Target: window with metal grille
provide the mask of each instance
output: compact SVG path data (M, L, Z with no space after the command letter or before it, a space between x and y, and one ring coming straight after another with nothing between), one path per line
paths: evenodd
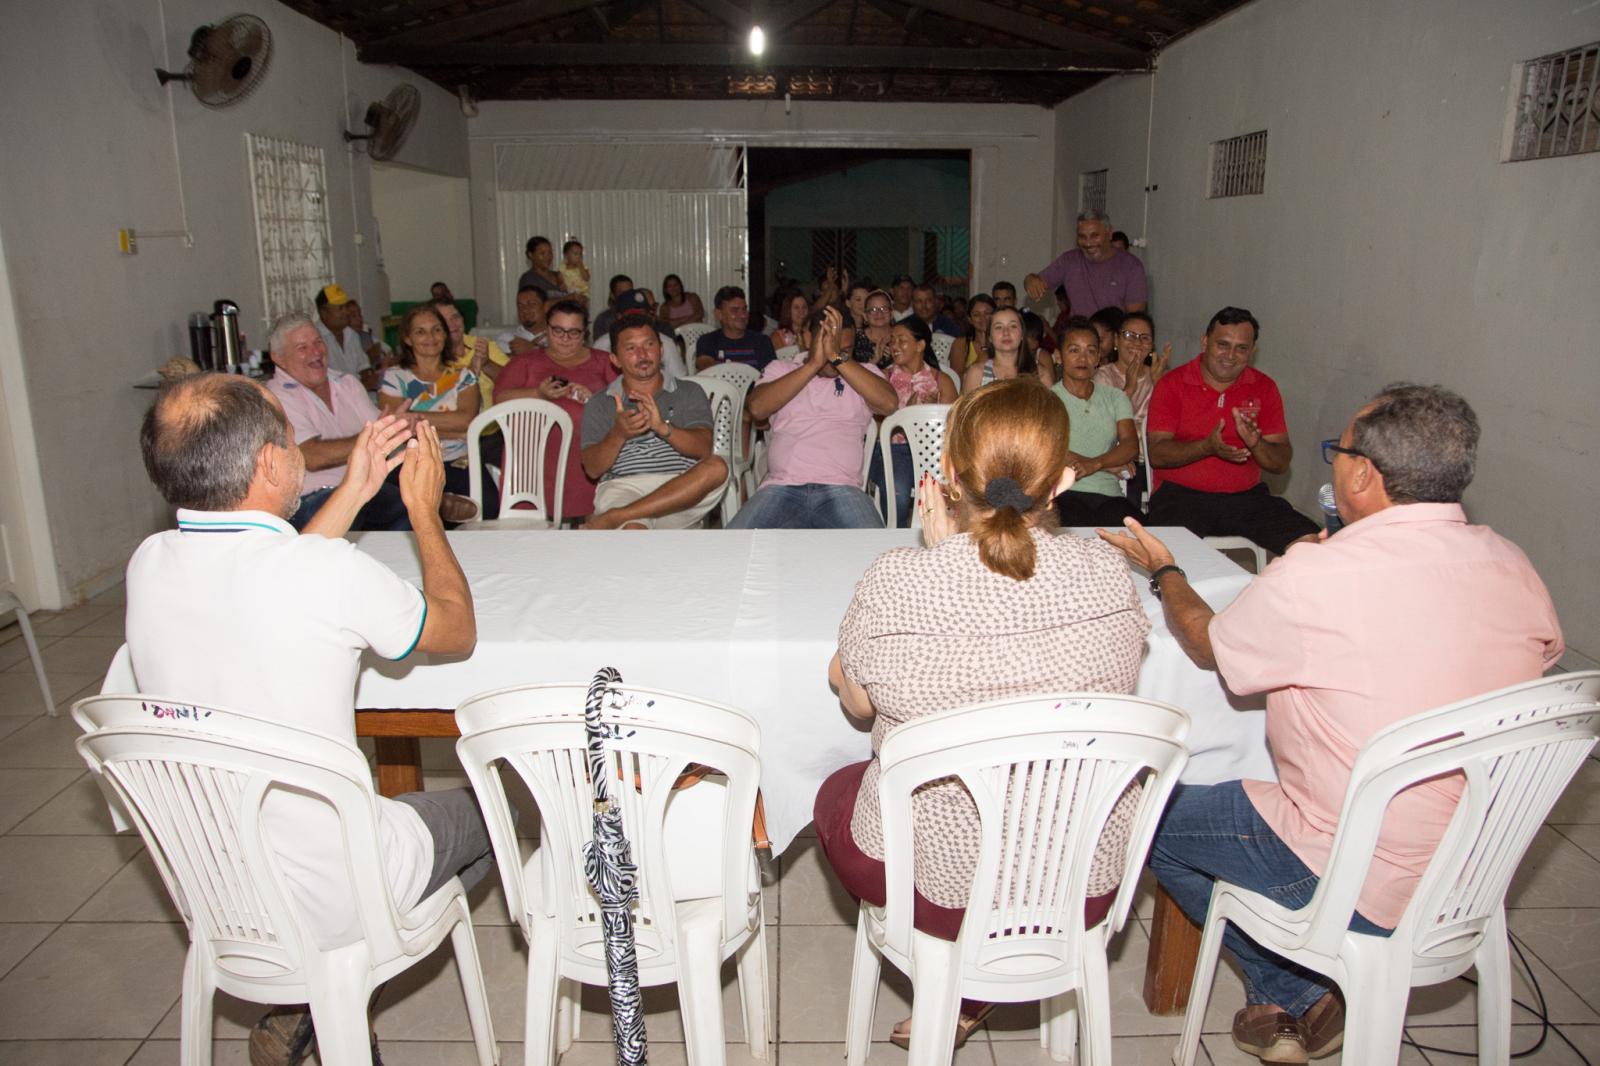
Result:
M1080 175L1079 212L1094 211L1103 215L1107 213L1106 205L1108 169L1082 172Z
M315 291L334 281L331 230L328 214L326 173L322 148L246 133L263 288L265 318L269 322L286 313L309 310Z
M1210 151L1209 176L1207 198L1217 198L1260 194L1264 193L1267 155L1267 130L1256 132L1213 142Z
M1502 160L1519 161L1600 151L1600 41L1516 64L1512 81L1513 91Z

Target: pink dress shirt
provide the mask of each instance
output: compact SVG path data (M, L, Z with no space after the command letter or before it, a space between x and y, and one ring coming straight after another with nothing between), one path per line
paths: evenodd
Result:
M280 369L267 380L267 387L279 400L294 430L297 444L314 439L335 440L355 436L369 422L378 419L379 413L357 376L330 369L328 373L331 405L325 404L316 393L295 381L286 371ZM337 486L344 476L345 465L306 472L302 490L303 494Z
M769 418L769 475L762 485L794 486L810 484L861 486L865 436L874 423L873 413L858 393L841 378L827 378L817 375L792 399ZM802 364L777 359L765 367L760 382L770 382L801 369ZM870 365L865 369L881 377L881 371Z
M1382 728L1418 713L1540 676L1564 651L1562 635L1549 593L1520 549L1485 526L1469 525L1459 504L1395 505L1352 524L1324 543L1292 546L1209 624L1219 672L1233 692L1244 694L1267 691L1266 734L1279 774L1279 782L1244 781L1245 793L1274 832L1320 877L1325 869L1354 759L1365 741ZM1460 791L1459 778L1447 778L1402 791L1390 805L1357 909L1367 918L1387 928L1397 924L1453 813Z

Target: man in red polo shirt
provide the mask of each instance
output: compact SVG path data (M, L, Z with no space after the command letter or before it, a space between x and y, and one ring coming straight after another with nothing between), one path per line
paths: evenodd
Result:
M1271 378L1249 366L1259 335L1259 323L1248 310L1226 306L1209 320L1202 355L1161 378L1150 400L1147 422L1148 458L1154 470L1155 489L1148 504L1149 525L1183 525L1199 536L1242 536L1279 555L1295 541L1318 536L1319 527L1280 498L1269 493L1260 472L1281 473L1288 469L1292 456L1280 393Z

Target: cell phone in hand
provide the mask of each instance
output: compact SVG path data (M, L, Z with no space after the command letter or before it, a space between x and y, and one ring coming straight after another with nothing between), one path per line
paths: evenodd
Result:
M1154 360L1153 354L1149 354L1144 357L1143 364L1146 366L1153 366Z
M566 387L569 383L568 379L558 376L552 376L550 380L556 387Z

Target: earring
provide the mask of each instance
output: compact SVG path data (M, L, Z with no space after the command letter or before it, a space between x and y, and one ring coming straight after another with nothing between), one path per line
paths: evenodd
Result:
M960 502L963 497L960 489L958 485L953 484L947 492L948 499L952 502Z

